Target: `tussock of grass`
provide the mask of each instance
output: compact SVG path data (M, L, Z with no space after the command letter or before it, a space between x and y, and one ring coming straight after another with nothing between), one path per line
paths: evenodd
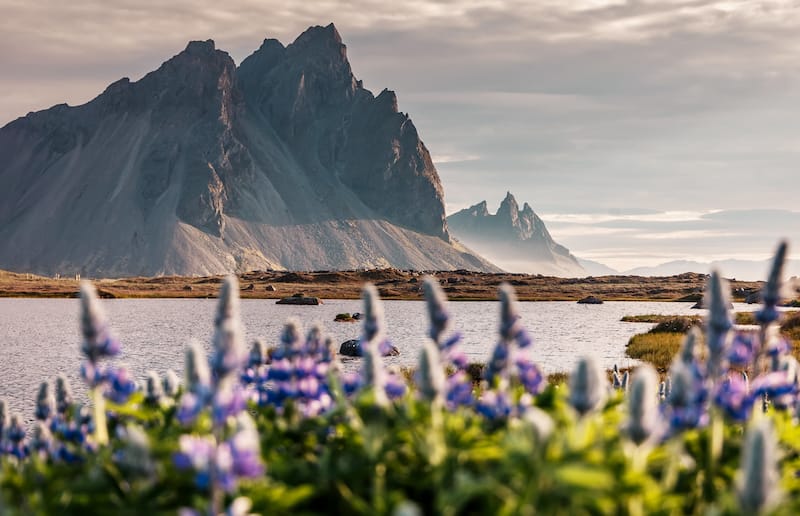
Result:
M674 356L679 350L684 337L684 333L676 332L659 332L657 333L646 333L633 336L629 341L626 347L626 355L632 358L651 363L657 369L661 371L667 370L671 364Z
M633 315L623 316L621 319L622 322L653 323L661 323L677 318L673 315L647 314L644 315ZM699 321L702 320L700 316L684 316L687 318Z

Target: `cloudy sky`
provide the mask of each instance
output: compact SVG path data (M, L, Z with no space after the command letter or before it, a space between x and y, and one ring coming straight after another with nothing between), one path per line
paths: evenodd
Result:
M336 1L230 0L226 2L134 0L0 0L0 125L32 111L63 102L76 105L87 101L123 75L135 80L184 48L187 40L212 38L239 63L268 36L289 43L309 25L335 23L345 41L355 74L374 92L389 87L397 92L401 110L410 113L438 165L450 213L485 199L496 208L508 189L542 216L555 238L577 254L622 269L677 259L765 259L781 235L800 245L800 158L800 2L784 0L745 1L661 0L463 0L387 2L380 0Z

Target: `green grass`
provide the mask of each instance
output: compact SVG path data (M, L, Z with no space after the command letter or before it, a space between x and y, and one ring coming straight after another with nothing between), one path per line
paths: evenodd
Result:
M629 341L626 347L626 355L635 359L650 363L659 371L666 371L670 366L675 355L679 350L685 334L678 332L663 332L651 333L646 333L633 336Z
M670 321L678 317L686 319L690 319L698 323L702 322L702 318L699 315L685 316L663 315L657 314L648 314L642 315L623 316L621 320L623 322L653 323L661 323Z

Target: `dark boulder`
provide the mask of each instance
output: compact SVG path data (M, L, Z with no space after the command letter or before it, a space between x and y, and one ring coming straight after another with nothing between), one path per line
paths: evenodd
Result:
M342 343L339 350L339 354L341 355L353 357L362 357L362 352L359 343L359 339L351 339ZM398 348L391 344L382 350L382 356L399 356L400 354Z
M595 296L590 295L576 302L579 304L603 304L603 301L599 298Z

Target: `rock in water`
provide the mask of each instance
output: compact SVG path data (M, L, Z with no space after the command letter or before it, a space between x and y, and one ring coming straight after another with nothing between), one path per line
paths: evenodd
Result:
M398 110L396 94L386 89L376 97L353 76L342 39L333 25L309 28L287 47L270 38L239 66L210 40L189 42L187 48L135 83L124 77L87 104L73 107L63 104L19 118L0 129L0 238L15 245L0 247L0 268L47 273L79 273L100 276L178 274L207 275L258 269L316 270L393 267L419 269L466 269L491 271L497 268L451 240L445 219L442 186L428 151L409 117Z
M603 300L595 296L590 295L590 296L585 297L576 302L579 304L603 304Z
M339 350L339 354L341 355L353 357L361 357L362 354L358 339L351 339L342 343ZM391 345L384 350L383 356L400 356L400 351L396 346Z
M569 250L553 240L544 223L526 202L520 211L515 197L509 192L494 215L490 214L485 201L451 215L447 219L452 235L470 248L484 255L508 271L540 274L566 277L587 276L586 272Z

